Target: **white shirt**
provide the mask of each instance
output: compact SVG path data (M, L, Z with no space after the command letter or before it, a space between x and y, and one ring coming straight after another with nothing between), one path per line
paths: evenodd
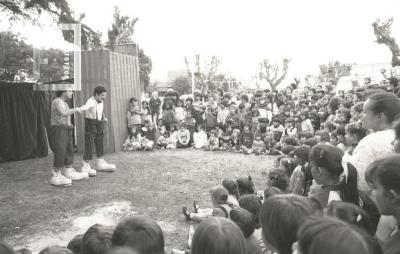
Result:
M394 130L390 129L388 130L380 131L370 134L362 139L354 150L352 156L347 160L357 169L358 175L358 187L360 191L367 191L371 190L371 189L366 182L365 177L365 172L369 165L375 161L382 159L386 157L394 152L392 142L395 138Z
M102 120L104 105L104 103L98 103L94 97L90 97L92 98L89 98L85 105L89 107L89 108L85 113L85 117L91 119L98 120Z

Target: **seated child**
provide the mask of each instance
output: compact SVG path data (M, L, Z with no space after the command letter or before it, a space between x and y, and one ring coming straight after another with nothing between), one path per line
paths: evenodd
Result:
M114 229L114 228L110 226L106 226L98 224L95 224L88 229L82 238L81 247L81 252L87 254L107 254L111 247L111 241Z
M150 122L148 126L148 130L144 133L144 136L142 140L142 146L144 150L153 150L155 146L156 142L156 131L154 123Z
M223 151L230 151L230 144L231 136L231 132L228 131L228 128L225 128L227 129L223 132L221 137L220 138L220 150Z
M271 122L272 122L272 126L269 126L268 129L269 132L273 132L274 134L275 142L280 142L282 135L285 129L278 118L279 117L274 117Z
M207 135L204 130L203 127L204 126L200 124L199 126L198 124L198 132L195 132L193 135L193 147L197 149L201 149L206 147L207 145Z
M257 155L259 155L265 153L265 144L263 140L262 139L260 134L256 134L252 146L251 152L249 151L247 152L249 153L253 153Z
M171 129L168 140L168 144L166 148L169 149L175 149L177 147L178 137L178 131L176 125L173 125L169 128Z
M326 215L328 216L340 219L341 220L350 224L352 224L364 230L372 235L376 234L374 229L373 229L369 215L360 207L350 203L339 201L333 201L327 206Z
M251 176L246 177L248 178L240 178L236 180L238 188L239 196L250 194L254 194L255 192L255 187L253 182Z
M273 149L275 148L275 142L274 133L270 131L269 131L265 133L264 141L266 152L268 153Z
M181 123L180 127L177 133L178 141L176 147L179 148L187 148L189 147L190 137L190 133L188 129L187 130L186 125L185 123Z
M77 235L68 243L67 248L73 252L73 254L80 254L83 252L81 251L82 241L83 235L81 234L79 235Z
M273 170L268 173L268 185L271 187L279 188L282 193L287 193L288 188L289 184L289 179L285 172L282 170L276 169L278 170Z
M388 252L382 251L377 239L376 239L363 230L360 229L342 221L333 218L325 217L311 217L303 220L301 226L298 230L296 239L298 240L293 253L304 253L311 254L328 253L327 249L331 253L372 254L379 254L383 253L387 254L392 253L400 253L398 252Z
M308 167L308 156L310 149L306 146L299 146L301 147L297 147L294 151L294 164L297 165L294 170L290 178L289 185L289 191L293 193L298 195L302 195L305 191L304 180L306 168Z
M196 230L194 234L192 244L191 253L196 254L220 254L224 253L235 254L241 254L246 253L246 243L243 234L237 225L233 222L225 218L217 218L209 218L203 221Z
M209 140L208 138L207 146L205 150L210 151L215 151L219 150L219 137L218 139L216 130L211 130Z
M157 141L157 144L160 149L166 149L169 143L169 138L170 136L169 132L164 132L162 136L161 134Z
M230 215L230 219L238 225L238 226L241 230L245 238L246 246L246 253L249 254L261 254L261 249L259 243L254 235L255 229L255 227L253 219L252 214L246 210L239 207L238 207L231 209Z
M232 208L227 202L228 196L228 191L222 186L216 186L210 190L210 195L213 208L201 209L198 208L194 201L194 212L189 211L185 205L182 209L183 213L187 220L191 220L199 222L207 218L212 216L229 218L229 215Z
M165 248L164 237L163 232L161 228L154 220L147 216L143 215L135 215L135 216L124 219L118 223L116 227L112 236L112 247L128 247L137 253L165 253Z
M292 194L284 194L282 195L274 195L266 199L261 209L260 216L260 223L262 226L262 232L264 241L271 251L278 253L291 253L293 244L297 239L296 234L298 229L305 218L313 214L313 210L306 198Z
M265 245L262 239L262 231L261 226L259 220L260 210L261 212L262 201L255 195L243 195L239 200L239 202L240 208L244 209L251 213L255 230L254 231L254 237L256 238L259 245L262 251L262 253L268 253Z
M357 186L357 171L352 165L348 164L346 176L342 177L344 170L342 163L343 151L335 146L320 144L312 148L309 154L310 164L314 166L311 171L314 182L310 188L309 199L314 208L323 210L331 201L343 201L353 203L359 206L359 198Z
M240 150L240 130L236 129L234 129L231 136L230 143L230 151L235 152L239 152Z
M238 201L239 196L237 184L235 181L228 179L224 179L222 182L222 186L226 189L228 190L228 196L227 203L232 205L233 206L239 206Z
M253 142L253 136L250 132L249 126L245 126L242 133L240 142L241 144L241 151L245 153L248 153L249 150L251 150Z
M141 149L142 147L142 136L141 131L136 128L136 126L132 126L131 129L131 133L125 141L123 145L123 150L126 151L136 151Z

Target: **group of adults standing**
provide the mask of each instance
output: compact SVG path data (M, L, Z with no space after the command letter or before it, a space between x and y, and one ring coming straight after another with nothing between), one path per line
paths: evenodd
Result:
M112 172L117 168L114 164L110 164L105 161L103 157L104 154L103 149L104 127L107 120L104 114L104 99L106 98L107 92L104 87L99 86L94 89L93 96L87 100L86 104L80 107L70 109L67 102L72 99L73 94L72 90L57 91L56 96L51 105L51 125L49 133L49 140L50 146L54 154L53 168L50 183L55 186L71 186L73 181L87 179L96 175L97 171ZM73 146L73 126L71 122L71 115L77 112L84 115L84 125L85 148L81 169L77 170L73 168L74 149ZM92 169L91 162L93 158L93 146L95 146L97 160Z

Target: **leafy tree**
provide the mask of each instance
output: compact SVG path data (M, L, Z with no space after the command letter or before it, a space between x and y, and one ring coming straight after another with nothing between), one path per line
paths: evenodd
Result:
M130 18L129 16L125 16L121 15L119 7L114 7L114 20L111 27L108 31L108 46L112 51L116 51L116 46L120 43L133 43L134 27L139 18ZM152 70L152 62L149 56L146 55L143 49L139 49L138 53L139 67L140 81L144 88L145 91L150 83L150 74Z
M188 77L182 76L177 78L171 82L171 86L174 90L180 94L189 94L193 91L190 90L192 89L191 85L191 81Z
M195 55L193 66L190 65L188 60L186 56L184 60L186 64L188 75L191 80L192 76L192 68L194 68L194 72L195 88L200 90L203 95L207 94L210 87L213 83L212 82L215 78L218 67L221 63L220 59L216 56L212 56L211 61L206 63L202 66L200 62L200 55Z
M400 66L400 49L395 39L391 34L390 28L393 22L393 18L389 18L388 20L384 21L382 21L378 19L372 24L377 40L376 42L379 44L383 44L387 46L390 50L392 54L392 59L391 61L392 67L399 66Z
M322 82L330 82L334 84L335 86L340 77L346 76L350 75L352 65L350 64L342 64L338 61L334 61L336 62L329 62L328 64L319 66L320 70L319 79Z
M26 20L36 24L38 20L36 17L45 12L50 14L54 17L57 18L63 15L70 15L71 11L67 0L0 0L0 12L5 13L10 15L10 21L21 20Z
M14 80L14 75L18 73L18 70L25 70L29 72L27 73L32 73L32 60L33 52L32 47L24 42L18 35L14 34L10 31L6 31L4 32L0 32L0 66L4 71L1 78L8 80Z
M152 70L152 62L150 58L144 53L143 49L139 49L138 56L140 70L139 71L141 83L143 84L144 90L145 91L146 91L150 83L150 74Z
M119 8L115 6L114 9L114 21L113 21L111 29L108 30L108 39L109 39L108 43L110 50L114 51L116 49L116 45L119 43L124 43L133 42L132 38L134 31L134 27L136 23L138 20L138 18L131 18L128 16L122 16Z
M77 23L81 24L81 50L98 50L104 48L102 44L101 39L102 33L98 31L95 31L87 25L83 23L84 18L86 17L86 13L81 13L77 19L72 11L68 14L64 14L60 15L59 19L59 23L67 23L65 24L73 23ZM73 41L73 31L63 31L63 35L65 40L72 43Z
M266 80L270 86L272 90L275 90L278 85L284 80L288 71L288 70L290 59L284 58L282 60L282 69L280 72L280 68L278 64L271 64L270 60L268 59L264 59L260 64L260 69L259 76L261 80Z

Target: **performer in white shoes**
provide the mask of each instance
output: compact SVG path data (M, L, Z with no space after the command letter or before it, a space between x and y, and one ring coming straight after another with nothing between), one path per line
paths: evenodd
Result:
M94 89L94 96L88 99L87 103L85 105L88 109L85 113L85 135L85 148L82 167L81 170L83 172L87 172L91 176L96 176L96 170L101 171L107 172L111 172L115 171L116 167L114 164L110 164L105 161L103 157L104 154L103 149L104 125L107 120L104 114L104 104L103 102L107 94L106 90L103 86L99 86ZM95 147L97 161L94 166L94 168L91 167L91 161L93 157L92 150L93 152L93 144Z
M59 186L71 186L73 180L80 180L90 178L87 172L78 172L72 167L74 154L73 147L73 127L71 123L71 115L77 112L81 113L87 109L86 106L70 109L67 103L72 97L73 93L70 89L65 91L56 91L56 98L52 101L51 108L51 126L49 132L49 143L54 155L52 175L50 182L52 185Z

